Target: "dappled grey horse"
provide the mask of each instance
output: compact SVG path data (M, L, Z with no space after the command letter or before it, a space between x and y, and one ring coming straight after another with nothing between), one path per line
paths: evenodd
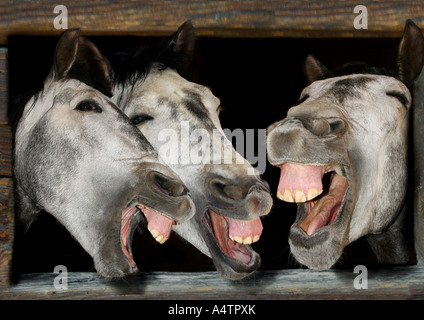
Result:
M410 88L423 67L424 40L420 30L412 21L408 21L399 47L397 72L390 74L358 64L351 64L331 74L312 56L307 57L304 67L310 85L301 92L299 104L289 110L286 118L273 124L268 128L267 137L268 161L282 169L277 192L279 198L285 201L299 203L296 219L290 230L289 241L292 254L298 262L312 269L327 269L335 264L348 244L366 235L369 243L380 263L402 264L408 262L409 254L407 244L402 233L405 217L408 180L408 127L411 102Z
M192 244L205 254L213 259L215 266L222 276L231 279L241 279L254 271L260 266L260 258L250 245L258 240L262 231L261 217L270 211L272 203L267 183L262 181L249 162L236 152L222 130L218 116L220 102L207 87L185 80L180 74L190 63L196 37L192 24L188 21L173 35L160 46L142 47L130 52L122 52L110 57L114 71L114 101L149 140L165 162L175 170L189 189L196 206L196 214L193 218L173 228L174 231Z
M14 176L16 180L16 203L18 220L26 230L41 210L51 213L72 235L93 258L97 272L106 277L119 277L138 271L131 252L131 241L134 230L142 220L147 219L147 225L156 238L161 235L164 242L169 236L172 226L189 218L194 214L194 205L185 186L172 170L158 160L158 154L140 132L128 119L102 92L110 92L110 81L107 63L93 44L85 38L79 37L79 30L73 29L65 32L58 41L54 57L54 64L41 91L36 94L25 104L15 132L14 161Z

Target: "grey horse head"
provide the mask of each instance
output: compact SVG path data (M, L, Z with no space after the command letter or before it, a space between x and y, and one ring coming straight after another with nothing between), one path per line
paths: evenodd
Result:
M261 179L247 160L237 153L223 131L218 117L220 102L207 87L186 80L180 74L190 63L196 37L192 24L188 21L181 26L178 31L157 48L153 47L140 48L135 52L117 55L111 59L115 71L113 100L125 113L148 139L164 160L180 177L190 190L192 198L196 205L196 213L193 218L173 228L175 232L213 259L215 266L222 276L231 279L241 279L256 270L260 264L260 256L252 249L251 244L259 239L262 229L260 217L268 214L272 206L272 201L267 183Z
M380 263L406 263L409 253L401 231L406 207L408 168L408 131L409 115L412 101L409 88L422 69L424 50L424 40L420 29L409 20L399 48L398 63L398 72L391 76L381 74L376 68L363 68L353 64L334 74L329 74L325 67L311 55L307 58L304 67L310 85L302 91L299 104L289 109L286 118L273 124L268 128L267 139L268 159L270 163L282 169L277 192L279 198L285 201L298 203L297 217L290 230L289 241L291 252L297 261L313 269L327 269L335 264L347 245L365 235Z
M147 219L148 228L164 241L169 235L174 224L184 222L194 214L194 205L185 186L174 172L158 159L158 154L146 139L119 109L101 91L110 93L111 88L107 62L92 43L79 35L79 30L74 29L64 32L56 47L53 68L44 83L44 87L26 103L15 133L14 161L14 174L16 181L17 214L22 227L27 229L41 209L54 216L72 235L93 258L98 273L106 277L120 277L138 271L131 252L131 241L134 230L142 220Z

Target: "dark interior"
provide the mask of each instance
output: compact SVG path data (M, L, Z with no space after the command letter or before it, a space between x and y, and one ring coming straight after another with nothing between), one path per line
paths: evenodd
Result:
M220 116L222 127L232 129L264 129L272 123L285 117L288 108L296 102L306 82L302 70L302 64L307 54L312 53L331 70L351 61L364 61L375 66L395 68L399 39L305 39L283 38L215 38L199 37L194 58L186 76L190 80L208 86L221 101L223 109ZM39 272L52 272L56 265L65 265L69 271L94 271L92 259L56 220L47 214L42 214L25 235L15 243L13 269L16 273ZM9 41L9 85L11 109L16 97L22 94L45 78L52 64L52 58L58 37L10 36ZM261 239L252 246L262 257L262 270L269 270L300 267L291 256L287 240L289 229L295 218L296 205L283 203L275 197L279 176L279 169L268 164L263 177L270 185L274 202L272 212L262 220L264 229ZM165 244L160 245L147 233L135 234L133 244L134 257L140 271L207 271L214 270L212 260L174 234ZM361 239L348 247L337 267L349 267L360 262L376 263L365 241ZM135 37L92 37L93 42L103 51L129 46L135 41ZM160 38L142 38L145 43L157 42Z

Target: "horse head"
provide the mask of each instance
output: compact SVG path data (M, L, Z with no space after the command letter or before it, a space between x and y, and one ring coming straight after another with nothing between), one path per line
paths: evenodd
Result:
M72 235L93 258L97 271L105 277L120 277L138 270L131 253L131 241L134 230L141 221L147 219L148 228L163 242L168 237L174 224L184 222L194 214L194 205L185 186L174 172L158 159L157 153L143 135L111 101L104 93L110 95L111 87L108 64L95 46L88 40L79 36L79 30L72 29L65 32L60 38L55 51L53 67L41 90L26 103L15 132L14 162L14 174L16 181L17 215L24 228L28 228L38 213L43 210L53 215Z
M218 115L220 107L220 102L207 87L188 81L181 75L191 61L196 37L192 24L188 21L181 26L175 34L165 40L161 46L155 47L139 48L135 52L121 53L111 59L114 70L114 101L149 140L165 162L173 168L190 190L192 198L196 205L196 213L193 218L173 228L175 232L194 245L205 254L212 258L217 269L224 277L231 279L239 279L251 273L260 266L260 257L250 246L258 240L262 231L260 217L268 214L272 205L268 184L260 178L253 168L234 148L223 132Z
M277 195L281 200L298 203L297 217L290 230L289 242L292 253L296 260L312 269L328 269L337 261L348 244L365 235L381 263L405 263L409 256L405 241L400 232L404 217L406 205L408 169L408 131L409 115L412 101L409 88L422 69L424 52L424 39L419 29L412 22L408 22L399 48L397 73L388 74L377 69L357 64L351 64L331 74L314 56L308 56L305 62L304 69L310 83L301 94L299 103L288 111L286 118L271 125L268 129L267 137L268 159L270 163L281 168Z

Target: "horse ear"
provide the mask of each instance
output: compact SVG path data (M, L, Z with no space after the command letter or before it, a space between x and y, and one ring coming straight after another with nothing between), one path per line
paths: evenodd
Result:
M403 36L400 43L399 48L397 61L400 80L404 82L408 87L412 86L415 80L419 75L423 67L424 61L424 38L418 26L411 20L407 20Z
M161 54L161 57L165 64L170 67L175 68L178 72L182 72L186 70L191 62L193 55L195 46L196 38L195 30L190 20L188 20L180 26L176 33L166 39L164 46L164 49Z
M79 36L79 29L71 29L63 33L56 48L55 57L55 75L58 79L66 77L76 79L98 90L109 97L112 96L112 87L110 77L110 69L108 61L102 55L96 46L88 39Z
M79 42L77 55L74 63L68 73L68 77L76 79L98 90L107 96L112 97L112 84L110 76L110 65L106 58L102 55L98 49L91 41L84 37L80 37Z
M303 65L303 71L306 77L308 84L308 85L317 80L322 78L328 71L328 69L316 59L316 57L311 54L307 56Z
M79 29L69 29L63 33L59 39L58 43L56 47L54 58L54 65L55 77L58 79L65 77L74 63L77 54L78 48L78 43L80 31Z

